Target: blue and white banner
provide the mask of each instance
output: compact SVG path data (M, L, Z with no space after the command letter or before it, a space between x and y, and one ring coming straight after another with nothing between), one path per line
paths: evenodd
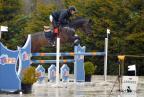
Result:
M16 70L18 57L18 50L15 50L15 51L7 49L1 42L0 44L0 90L5 91L16 91L21 89L21 82L18 75Z
M68 64L63 64L63 66L61 68L61 78L63 82L70 80L69 79L69 70L70 70L68 66L66 65Z
M31 35L28 35L28 36L27 40L25 44L22 48L20 47L18 47L19 53L19 69L18 74L21 78L21 74L22 70L23 70L27 68L31 65Z
M56 67L53 63L48 69L48 80L51 82L55 82L56 80Z
M38 65L38 68L37 66L36 70L40 75L38 79L39 84L40 83L44 81L45 75L45 69L42 65Z
M85 47L81 47L80 45L76 46L74 48L74 53L77 53L77 54L77 55L74 56L75 63L74 64L74 75L75 73L74 77L75 75L75 80L78 81L85 81L85 75L84 62L84 55L81 55L79 54L78 53L85 53L85 49L87 49Z

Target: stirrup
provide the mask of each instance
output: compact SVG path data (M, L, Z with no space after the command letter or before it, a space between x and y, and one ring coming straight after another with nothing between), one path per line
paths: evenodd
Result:
M52 44L53 47L56 46L55 40Z

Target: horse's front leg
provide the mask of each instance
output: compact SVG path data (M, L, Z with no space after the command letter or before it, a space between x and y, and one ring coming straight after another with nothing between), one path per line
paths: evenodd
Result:
M76 39L80 40L80 38L76 33L74 36L74 40L78 40Z
M80 44L80 37L78 35L74 35L73 37L72 35L72 39L74 43L74 45L76 45Z

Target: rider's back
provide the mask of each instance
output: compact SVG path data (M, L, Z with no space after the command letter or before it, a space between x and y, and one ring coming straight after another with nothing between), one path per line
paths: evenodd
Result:
M52 15L55 21L61 25L62 26L68 24L69 20L70 15L71 16L70 12L66 9L64 9L62 10L53 12Z

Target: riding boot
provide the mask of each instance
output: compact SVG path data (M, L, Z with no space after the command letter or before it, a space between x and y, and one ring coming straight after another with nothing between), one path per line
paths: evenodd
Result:
M55 43L56 38L54 32L51 38L51 44L53 47L56 46L56 41Z
M52 47L56 46L56 44L55 40L51 40L50 42L51 46L54 46Z
M51 42L53 47L56 46L56 39L57 38L53 37L52 42Z

